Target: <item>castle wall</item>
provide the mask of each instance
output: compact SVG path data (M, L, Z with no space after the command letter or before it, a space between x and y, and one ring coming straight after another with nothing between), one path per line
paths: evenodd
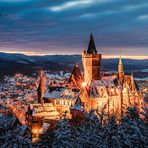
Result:
M135 104L136 99L138 104L139 103L140 105L141 101L140 103L140 99L137 95L137 98L136 98L132 95L130 98L127 93L123 93L122 97L121 94L109 96L108 97L92 98L88 98L88 100L87 104L89 104L89 106L87 105L88 108L86 110L88 111L92 109L97 110L95 109L99 109L99 111L101 111L110 115L121 115L122 111L124 113L124 110L126 110L128 106L132 105L136 105ZM129 101L133 102L130 105ZM122 107L122 110L121 109Z

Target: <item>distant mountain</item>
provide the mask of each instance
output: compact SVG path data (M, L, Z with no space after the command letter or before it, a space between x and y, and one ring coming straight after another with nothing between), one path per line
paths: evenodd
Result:
M29 75L36 72L41 69L48 70L50 70L54 72L59 71L63 71L70 72L75 63L79 63L81 70L82 68L81 55L57 55L37 56L28 56L21 54L16 54L0 53L0 74L1 76L6 75L12 75L18 72L20 72ZM146 73L146 76L148 73L140 71L141 70L148 69L148 59L144 60L127 59L123 59L123 62L125 71L129 72L134 71L134 73L139 72ZM117 71L118 61L118 59L103 59L101 69L104 71Z

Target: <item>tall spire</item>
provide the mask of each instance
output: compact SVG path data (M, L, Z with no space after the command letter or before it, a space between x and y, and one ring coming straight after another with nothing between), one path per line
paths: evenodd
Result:
M122 58L120 54L119 65L122 65Z
M120 56L118 68L118 72L119 78L121 83L123 83L123 79L124 75L123 67L121 53Z
M41 71L40 74L40 80L39 85L37 90L38 92L38 103L43 103L44 101L43 100L45 89L45 76L43 71Z
M97 51L95 46L94 39L92 34L91 32L90 39L87 52L89 54L97 54Z

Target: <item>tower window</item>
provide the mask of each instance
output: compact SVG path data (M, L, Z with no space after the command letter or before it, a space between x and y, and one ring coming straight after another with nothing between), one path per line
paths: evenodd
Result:
M97 60L93 60L92 62L93 66L99 66L99 61Z

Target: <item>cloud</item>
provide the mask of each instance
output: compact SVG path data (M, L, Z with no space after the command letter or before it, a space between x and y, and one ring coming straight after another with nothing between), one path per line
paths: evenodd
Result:
M90 32L94 33L97 48L101 48L105 49L102 52L106 53L108 48L120 48L120 47L129 49L134 48L139 54L137 47L141 49L142 54L147 54L145 49L148 48L148 31L147 33L148 25L148 10L147 8L148 4L147 0L134 0L134 3L127 0L61 0L63 1L47 0L0 0L0 9L2 9L6 12L7 16L0 17L0 48L3 49L11 48L12 50L23 51L27 49L37 53L41 51L47 53L53 53L58 51L60 53L69 53L69 48L72 53L80 53L82 48L87 48L88 44L89 36ZM118 52L116 50L108 53L111 54Z
M128 5L124 7L123 6L123 10L128 11L139 10L137 9L147 8L148 7L148 3L136 4L133 3L133 4Z
M114 2L116 0L74 0L76 1L72 0L67 2L66 2L56 6L53 6L49 7L49 11L50 10L54 12L57 12L67 10L72 8L76 8L75 9L80 7L89 6L92 4L94 5L104 3L110 2Z
M91 3L95 1L93 0L86 0L80 1L82 0L75 0L77 1L72 1L66 2L58 6L55 6L48 8L52 11L60 11L72 8L78 6L83 6Z
M143 20L141 21L148 20L148 14L144 15L142 15L137 17L138 19L139 20Z

